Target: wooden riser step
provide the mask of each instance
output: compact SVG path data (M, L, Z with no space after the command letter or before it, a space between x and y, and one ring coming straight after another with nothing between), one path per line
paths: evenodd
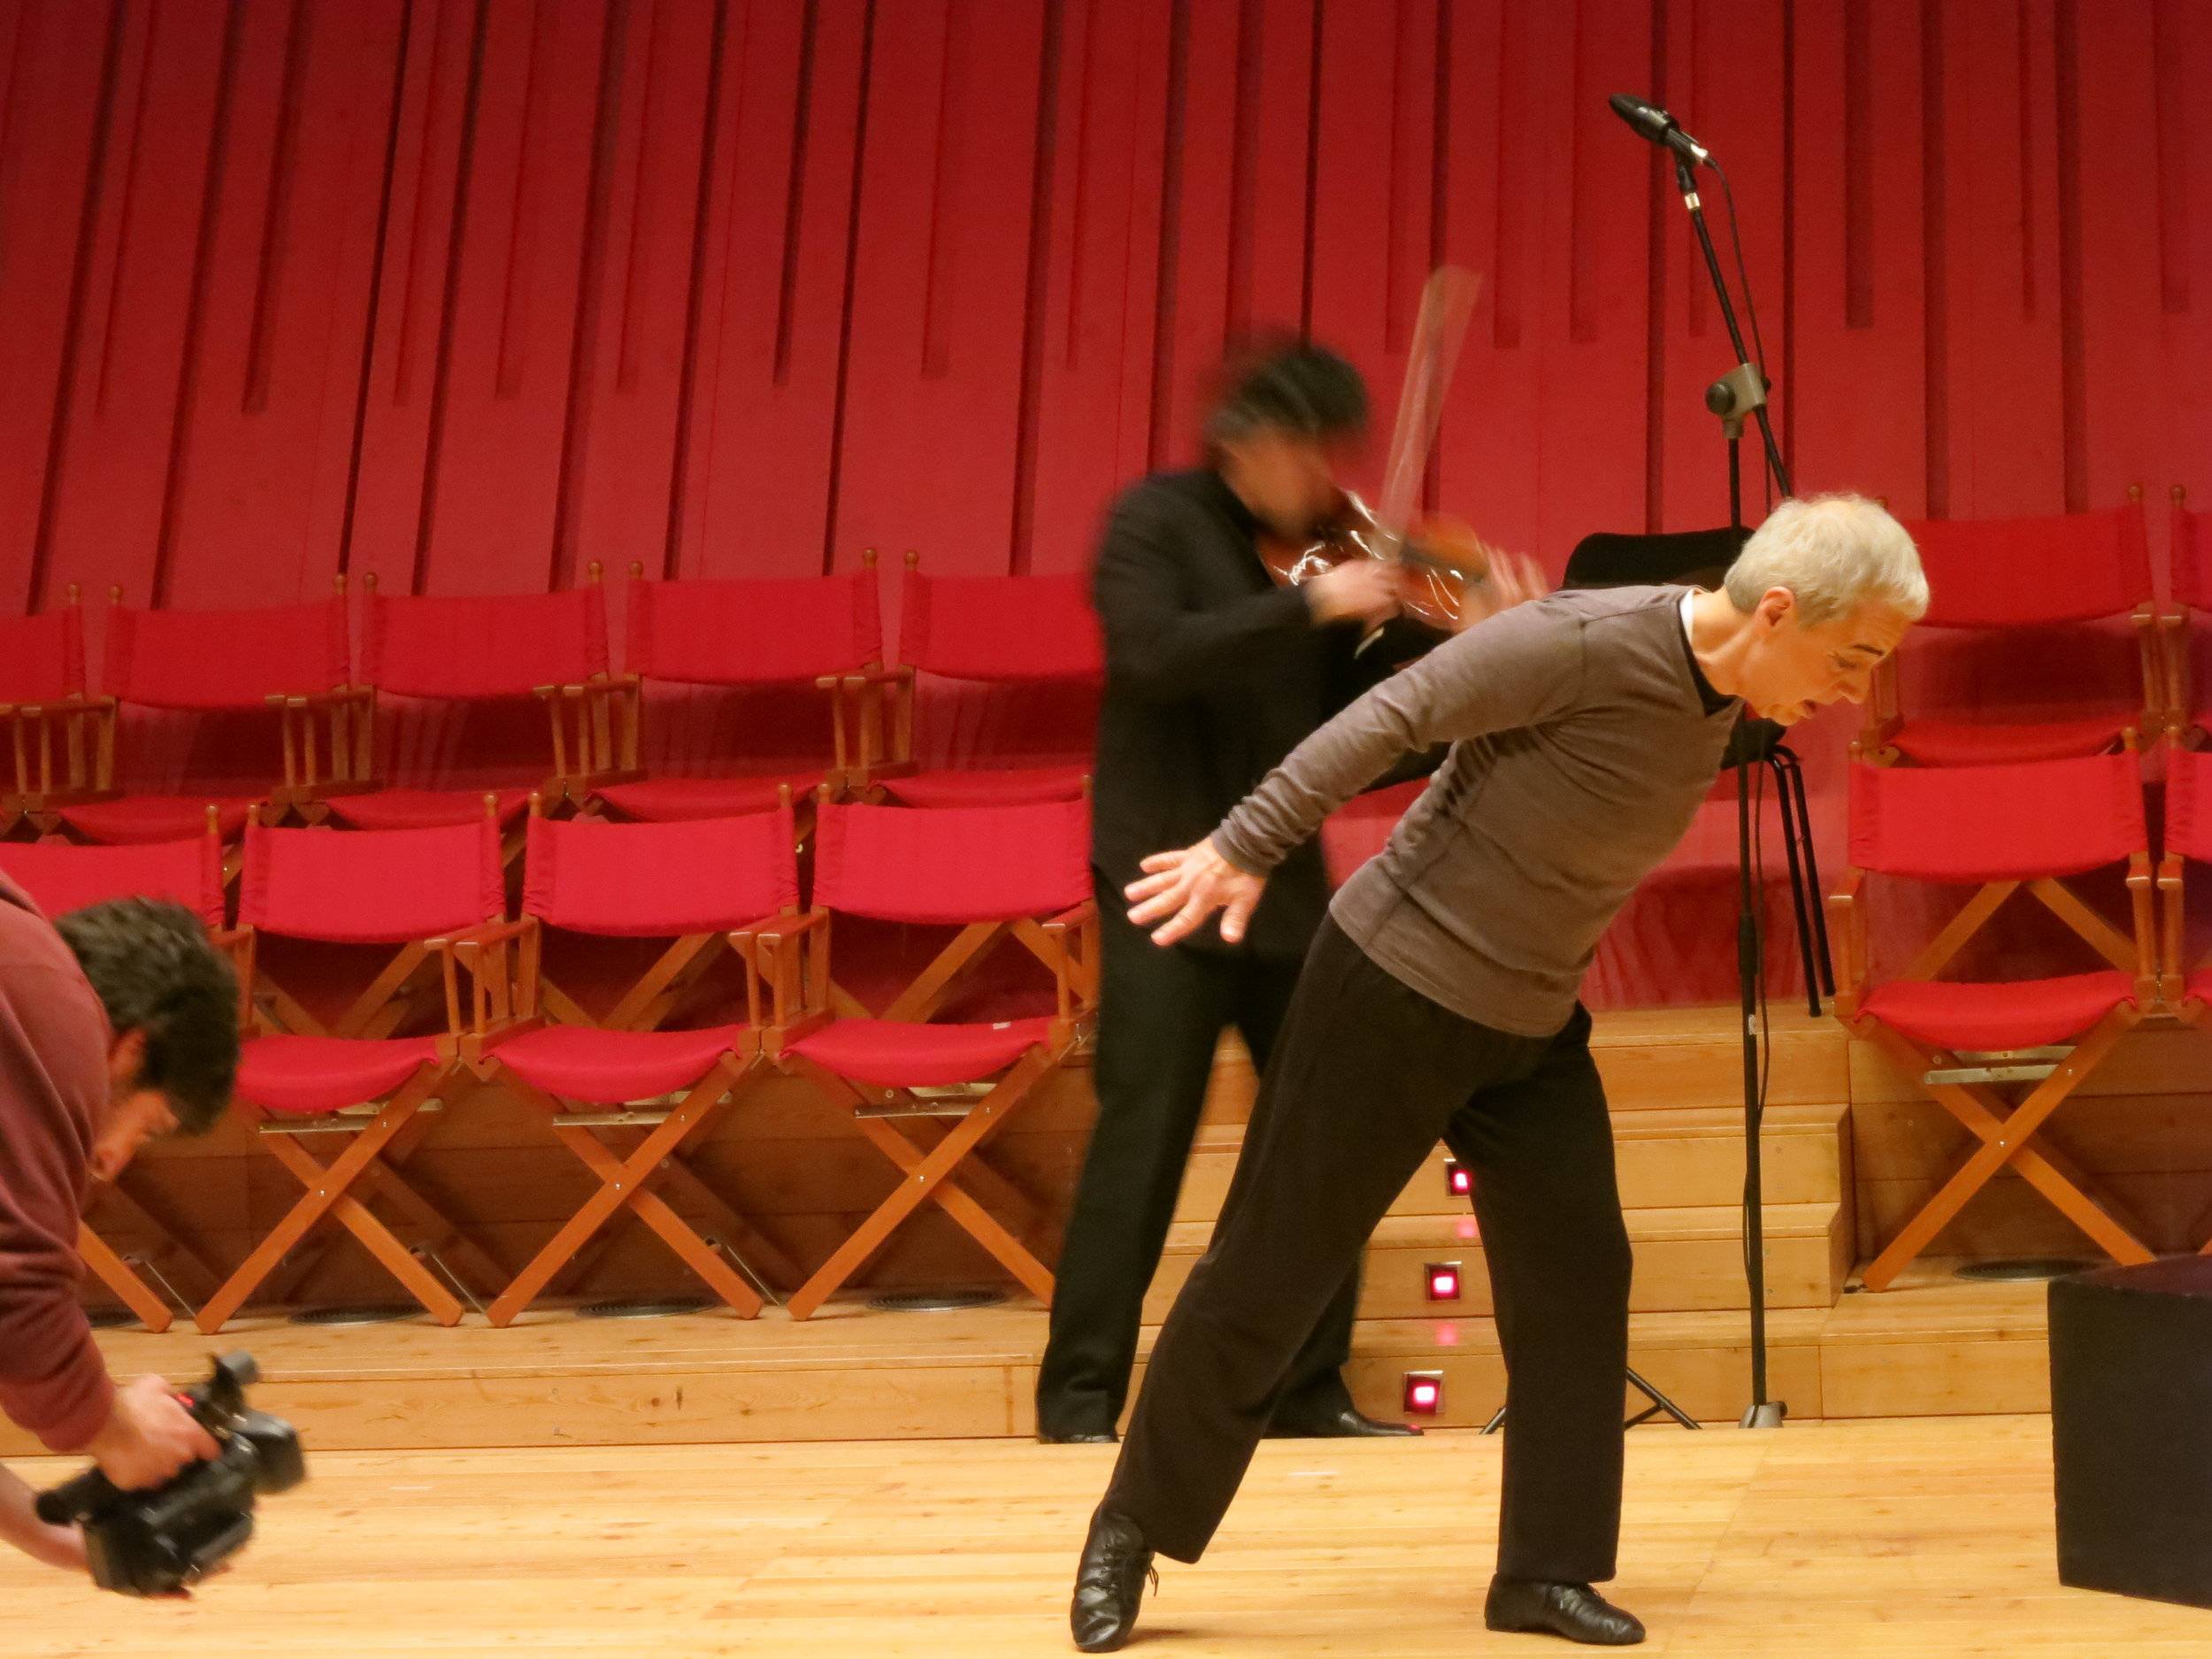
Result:
M120 1378L154 1371L182 1383L204 1374L209 1356L242 1348L256 1353L265 1374L255 1403L297 1422L312 1450L1028 1435L1047 1317L1031 1304L949 1314L890 1315L844 1301L803 1325L773 1310L749 1323L721 1313L613 1323L535 1310L507 1330L491 1330L474 1314L450 1330L424 1321L320 1330L257 1316L211 1339L182 1324L163 1336L129 1330L98 1333L110 1369ZM2048 1407L2043 1286L1955 1284L1946 1263L1922 1263L1898 1290L1847 1295L1834 1310L1776 1309L1769 1318L1771 1392L1801 1417L2039 1411ZM1491 1320L1463 1317L1362 1321L1351 1367L1356 1399L1379 1416L1400 1410L1408 1371L1441 1371L1447 1386L1441 1424L1481 1423L1502 1399L1503 1376ZM1637 1314L1631 1319L1632 1363L1702 1421L1734 1421L1748 1398L1747 1317L1732 1310ZM31 1437L0 1422L0 1458L36 1454Z
M1491 1313L1490 1287L1484 1249L1471 1216L1390 1216L1380 1225L1366 1253L1360 1317L1366 1319L1443 1317ZM1638 1312L1734 1309L1749 1306L1741 1259L1740 1211L1732 1207L1634 1210L1625 1212L1636 1264L1631 1306ZM1766 1276L1770 1307L1828 1309L1840 1296L1853 1261L1849 1220L1841 1204L1831 1202L1766 1206ZM1210 1239L1211 1223L1177 1223L1146 1301L1147 1321L1162 1320ZM1431 1263L1457 1263L1462 1296L1454 1302L1432 1301L1427 1291Z
M1680 1108L1615 1113L1617 1179L1624 1209L1735 1205L1740 1202L1744 1173L1742 1116L1740 1108ZM1763 1177L1768 1205L1836 1202L1849 1190L1848 1107L1837 1103L1770 1107L1762 1131ZM1178 1222L1208 1223L1219 1214L1242 1144L1242 1125L1216 1123L1201 1129L1176 1208ZM1467 1200L1450 1192L1447 1171L1450 1154L1440 1145L1390 1208L1392 1216L1465 1215Z

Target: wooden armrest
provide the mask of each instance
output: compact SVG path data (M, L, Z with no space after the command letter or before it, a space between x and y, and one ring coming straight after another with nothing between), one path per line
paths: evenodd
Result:
M915 672L910 665L894 664L889 666L876 665L843 673L818 676L815 682L818 688L826 690L836 688L858 689L870 685L911 682Z
M372 687L342 687L317 692L298 694L273 693L265 695L265 703L273 707L326 708L372 699L375 694Z
M826 925L830 912L821 910L813 910L795 915L772 918L740 931L747 937L772 943L782 938L794 938Z
M434 949L449 949L465 952L520 936L534 926L534 918L525 918L515 921L488 922L456 933L426 941L426 944Z

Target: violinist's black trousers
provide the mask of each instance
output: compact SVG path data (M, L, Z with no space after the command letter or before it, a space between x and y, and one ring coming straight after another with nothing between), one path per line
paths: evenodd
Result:
M1209 1251L1194 1270L1159 1337L1103 1507L1135 1521L1149 1547L1179 1561L1198 1560L1228 1508L1286 1379L1286 1366L1386 1210L1440 1138L1474 1174L1474 1195L1509 1378L1499 1573L1519 1578L1595 1583L1613 1577L1620 1509L1630 1251L1617 1192L1610 1124L1582 1009L1549 1039L1504 1034L1447 1010L1384 972L1329 921L1310 950L1256 1104L1238 1168Z
M1063 1247L1037 1392L1038 1430L1048 1435L1113 1430L1121 1417L1138 1347L1143 1302L1162 1256L1225 1026L1236 1025L1258 1070L1264 1072L1301 971L1300 961L1153 946L1147 931L1129 923L1118 890L1094 872L1101 911L1102 987L1094 1079L1098 1107ZM1338 1372L1348 1356L1359 1288L1356 1262L1314 1320L1291 1367L1285 1410L1292 1417L1325 1418L1352 1403Z

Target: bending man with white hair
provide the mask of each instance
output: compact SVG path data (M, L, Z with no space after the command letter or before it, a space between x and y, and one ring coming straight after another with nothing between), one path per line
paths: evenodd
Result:
M1659 586L1561 592L1484 620L1364 695L1306 740L1202 842L1145 860L1130 918L1168 945L1219 910L1222 937L1238 939L1272 867L1403 753L1448 741L1449 757L1378 855L1343 886L1304 964L1213 1239L1161 1332L1113 1479L1090 1525L1071 1612L1078 1647L1110 1652L1128 1640L1154 1553L1194 1563L1212 1536L1265 1429L1288 1362L1386 1210L1440 1139L1471 1171L1509 1381L1500 1552L1485 1611L1489 1626L1610 1646L1642 1640L1643 1626L1591 1587L1613 1577L1619 1523L1631 1256L1616 1184L1610 1120L1577 992L1599 937L1632 891L1683 836L1713 782L1740 711L1792 723L1837 700L1863 701L1872 672L1927 606L1927 590L1910 538L1879 506L1851 495L1785 503L1751 538L1718 592Z

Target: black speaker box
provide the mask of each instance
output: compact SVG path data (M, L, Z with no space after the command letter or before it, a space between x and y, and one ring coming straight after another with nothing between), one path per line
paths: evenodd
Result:
M2055 1281L2048 1287L2049 1330L2059 1578L2066 1586L2212 1608L2212 1259L2188 1257L2098 1270Z

